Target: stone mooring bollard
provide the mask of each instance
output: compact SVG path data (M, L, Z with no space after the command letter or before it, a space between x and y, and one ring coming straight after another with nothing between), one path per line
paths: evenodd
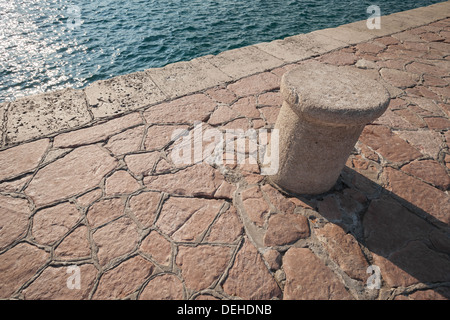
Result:
M365 77L357 70L350 67L339 67L315 62L302 65L285 73L282 78L280 87L283 103L274 128L279 130L279 171L275 174L268 177L271 182L281 188L292 193L301 194L318 194L326 192L334 186L352 150L365 126L383 114L389 103L390 97L388 92L384 86L375 80Z

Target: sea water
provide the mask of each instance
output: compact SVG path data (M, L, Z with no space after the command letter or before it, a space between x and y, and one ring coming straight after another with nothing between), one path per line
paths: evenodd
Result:
M0 102L13 100L18 97L67 87L78 88L84 87L93 81L164 65L222 51L330 27L368 18L367 8L371 5L379 6L382 15L407 10L440 2L436 0L381 0L375 1L347 0L163 0L127 0L123 1L103 0L0 0Z

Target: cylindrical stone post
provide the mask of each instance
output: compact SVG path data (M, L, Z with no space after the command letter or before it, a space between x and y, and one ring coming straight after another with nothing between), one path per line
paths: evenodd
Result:
M371 122L383 114L387 107L390 99L389 94L385 87L375 80L366 77L360 72L350 67L339 67L316 62L304 64L284 74L282 78L280 87L283 103L274 128L279 130L279 168L277 173L268 177L272 183L289 192L299 194L319 194L329 191L335 184L345 164L365 125Z

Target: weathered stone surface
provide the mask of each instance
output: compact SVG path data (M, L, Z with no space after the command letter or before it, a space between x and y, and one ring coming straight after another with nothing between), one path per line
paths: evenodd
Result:
M156 125L148 128L147 134L144 142L145 150L160 150L171 142L174 137L175 132L179 130L184 130L189 129L187 125L180 125L162 126Z
M435 100L440 100L439 96L435 93L427 88L424 87L420 85L417 86L413 88L409 88L405 90L408 95L413 96L423 97L428 99Z
M276 282L269 272L256 248L251 244L249 240L246 240L236 256L234 263L228 274L228 276L223 285L224 291L230 295L239 297L248 300L266 300L281 296L281 291Z
M94 201L99 199L102 195L102 190L100 189L95 189L77 198L77 203L81 206L86 207L92 204Z
M404 66L409 62L408 60L398 59L394 59L390 60L381 60L376 62L376 65L381 68L394 69L400 70L404 70Z
M435 99L437 100L441 100L444 102L450 102L450 89L447 85L446 87L430 87L431 91L432 91L439 97Z
M133 214L142 225L145 228L151 227L155 219L161 195L162 194L155 192L145 192L134 196L130 198L128 207L130 212Z
M293 213L296 206L293 201L287 198L277 190L269 184L265 184L265 185L261 187L261 189L267 196L277 212L280 213L291 214Z
M391 168L385 168L389 182L388 188L387 189L409 202L433 217L447 224L450 222L450 197L442 191L439 190L419 180Z
M89 240L88 241L89 233L87 226L80 226L68 235L56 248L54 252L57 259L67 260L76 259L87 257L90 257L91 251Z
M314 230L315 232L325 244L325 246L332 259L340 266L342 270L352 278L362 281L366 280L368 276L366 272L369 265L362 252L354 236L346 232L339 226L328 222L323 228Z
M13 180L0 183L0 190L1 192L5 192L7 193L12 192L12 193L21 191L25 184L32 178L32 174L28 174L20 178L18 178Z
M83 92L79 90L68 89L58 91L20 98L10 104L8 112L8 121L6 125L6 138L7 144L24 141L29 139L46 135L66 129L73 128L86 124L91 120Z
M415 74L399 70L394 69L382 68L380 71L382 78L390 84L396 87L403 89L412 87L417 84L419 80L419 76Z
M447 118L435 117L428 117L424 119L430 129L441 130L446 130L450 128L450 120L446 119Z
M267 246L280 246L294 243L295 241L309 237L310 233L308 222L308 219L304 216L297 214L284 214L281 213L273 215L269 218L267 230L264 236L264 244Z
M197 295L194 300L221 300L211 295L207 294L200 294L202 295Z
M185 280L186 287L191 289L198 290L206 289L216 283L225 270L230 260L232 252L231 248L219 246L201 245L196 247L180 246L176 258L176 264L180 267L182 275Z
M263 107L259 109L261 112L264 118L267 122L267 123L271 125L275 124L276 121L279 113L280 111L280 107Z
M319 61L329 64L340 66L349 65L354 65L357 60L357 59L354 53L347 52L343 51L336 51L331 53L322 55L319 59Z
M385 257L374 254L374 261L376 265L380 267L381 274L383 281L386 281L387 285L391 287L396 287L401 286L405 287L422 282L428 283L439 282L447 282L450 278L450 265L448 257L437 253L431 250L421 241L411 241L403 248L387 257Z
M79 269L80 281L80 285L79 289L75 288L70 289L68 286L73 284L70 278L74 275L74 271L68 267L56 267L48 266L43 272L32 284L23 291L23 293L25 300L87 300L94 284L97 273L97 269L91 264L84 264L80 265L76 265Z
M0 249L3 249L25 234L28 227L28 221L30 214L29 204L27 200L18 198L14 198L0 195L0 231L1 229L0 238Z
M423 77L423 85L427 87L429 86L438 87L444 87L448 85L449 84L448 80L446 80L442 78L431 75L425 74Z
M242 234L243 230L243 226L237 215L236 210L234 206L230 206L228 210L222 213L212 226L208 235L205 240L207 242L228 243L232 243Z
M379 125L383 125L391 128L400 129L413 129L417 127L410 123L411 122L397 114L397 113L392 111L388 109L382 116L373 122L373 124Z
M237 101L231 106L232 110L234 110L240 114L242 116L244 116L248 118L258 118L260 117L260 113L256 107L257 104L256 99L253 95L248 97L242 98Z
M270 249L266 251L263 256L265 261L266 261L271 271L272 270L276 270L280 268L281 266L282 259L281 254L276 250Z
M267 93L260 94L258 97L258 106L276 106L281 107L282 101L281 95L280 92L265 92Z
M168 193L189 196L201 196L212 197L216 191L223 182L223 178L219 171L206 164L198 164L172 174L165 174L156 176L144 177L144 183L148 189L153 190L163 191Z
M216 202L213 204L208 206L203 210L199 210L192 215L190 217L178 230L173 233L172 238L176 241L198 241L202 237L204 232L213 221L217 215L219 208L223 205L223 201L209 200Z
M17 245L13 248L0 255L0 282L2 285L0 288L0 297L5 299L9 297L24 284L31 279L38 269L42 267L50 255L43 250L39 249L36 247L26 243L22 243Z
M374 35L366 32L357 31L343 25L336 28L330 28L318 30L313 33L321 34L328 37L341 41L348 44L353 44L358 43L362 41L366 41L374 38Z
M356 50L366 53L377 54L384 50L386 47L383 43L377 42L367 42L363 43L356 45Z
M74 149L69 148L59 149L51 148L47 153L44 159L40 164L42 166L47 165L61 158L66 155Z
M98 249L97 255L100 264L104 266L113 259L129 253L137 247L139 237L136 224L130 219L126 217L122 217L96 230L93 234L93 239Z
M105 150L96 145L79 147L64 157L39 170L33 179L25 190L25 193L32 198L37 206L49 204L57 200L66 198L88 190L96 186L106 173L110 172L116 165L116 160L109 155Z
M420 116L424 117L443 116L444 116L444 112L440 109L436 103L429 99L421 97L416 97L408 96L406 100L412 104L407 108L413 111Z
M437 132L426 130L421 131L400 131L396 133L411 145L417 149L423 154L431 157L437 160L441 147L442 149L443 143L441 137Z
M102 300L109 299L121 299L126 297L137 290L139 288L146 278L150 276L154 268L153 264L139 256L135 256L123 262L111 270L108 270L100 279L99 284L93 298Z
M205 121L216 106L216 102L203 94L195 94L153 106L145 111L144 115L148 123L155 124L169 124L173 123L178 124L186 124L184 123L192 124L197 121Z
M254 75L240 80L234 83L230 84L227 88L233 92L238 96L242 97L256 94L271 90L278 89L280 84L280 81L278 77L272 73L268 72L265 72L260 74Z
M227 181L223 181L219 187L214 194L214 198L219 199L233 199L236 188L233 184L228 183Z
M155 164L161 155L155 151L156 152L145 153L133 154L125 156L124 160L128 167L131 172L136 176L147 175L151 174L152 171Z
M81 214L77 209L75 205L68 203L64 203L53 207L43 209L39 211L34 215L32 233L37 242L41 244L52 244L68 232L77 222L81 218Z
M110 120L106 122L89 127L61 134L55 137L53 147L56 148L61 148L74 147L86 144L90 144L105 140L109 137L121 132L128 128L141 124L142 124L142 119L138 113L133 113L122 117Z
M296 248L292 247L286 253L283 258L283 267L286 274L286 281L283 298L285 300L345 300L354 299L346 290L344 285L330 269L318 258L314 254L309 248Z
M227 104L231 104L237 98L235 94L226 88L219 87L217 88L213 88L206 91L205 92L206 94L218 102Z
M444 70L434 65L422 63L420 62L415 61L410 64L406 66L406 70L413 73L420 74L429 74L435 76L444 76L448 75L446 70Z
M152 231L142 242L140 248L143 253L147 254L154 260L158 263L162 265L168 265L170 262L172 254L172 247L169 241L167 240L161 235L155 231Z
M360 59L356 62L355 66L358 68L363 69L378 69L378 64L373 61L368 60L364 59Z
M262 198L258 199L254 198L250 198L250 199L245 200L243 204L244 208L245 211L252 222L256 225L260 227L264 225L266 218L267 215L269 211L269 207L265 201Z
M312 51L317 54L321 54L329 52L346 46L345 42L338 39L333 38L315 31L314 32L292 36L284 39L286 41L291 41L295 43L297 47L299 46Z
M155 84L147 73L143 72L137 72L129 74L118 76L110 79L97 81L85 88L86 98L91 108L90 108L95 118L100 118L123 113L127 111L141 108L165 100L166 96Z
M424 239L431 230L430 226L422 219L417 216L394 200L389 198L383 198L372 201L363 219L364 234L366 239L366 245L370 251L383 256L387 256L393 252L405 246L410 241L420 239Z
M208 59L208 61L233 79L238 79L253 74L271 69L279 66L283 64L282 60L278 59L271 55L266 53L254 46L240 48L226 51Z
M360 141L367 145L387 159L387 160L395 162L401 162L413 160L422 156L420 152L411 146L404 140L392 133L390 129L384 126L377 126L371 125L365 127L360 137Z
M401 170L412 175L421 179L439 188L444 191L450 187L450 177L444 167L438 162L434 160L424 160L422 161L414 161L402 167Z
M190 198L184 198L170 197L164 204L156 224L162 232L170 236L173 236L173 239L177 241L194 241L198 239L215 218L223 204L223 201L217 200Z
M227 130L231 130L232 133L233 131L234 130L243 130L244 132L248 130L250 128L249 124L249 120L244 118L240 118L233 120L224 125L223 125L219 128L223 131Z
M295 41L290 37L282 40L281 39L268 42L258 43L253 45L262 51L268 53L273 56L284 61L289 63L294 62L311 57L315 55L315 51L312 50L311 46L305 46L304 43L299 43Z
M238 117L239 115L238 113L227 106L222 105L217 108L213 113L208 121L208 123L214 126L227 122L234 119Z
M141 300L179 300L183 299L183 284L177 276L173 274L162 274L150 280L147 285L142 292L139 298Z
M114 172L111 176L106 179L105 186L105 192L107 196L124 194L128 194L133 192L142 187L140 185L127 171L121 170Z
M245 211L250 219L254 223L258 226L262 227L264 225L266 217L270 210L269 206L265 200L264 201L263 195L259 187L260 186L256 186L248 189L242 192L242 196L243 206Z
M95 228L106 223L115 219L120 216L124 214L124 201L119 198L115 198L109 199L102 200L93 204L88 210L87 215L87 219L89 224L91 228Z
M112 152L115 156L121 155L132 152L139 151L141 146L142 141L144 132L144 126L134 128L130 129L118 134L111 137L105 147Z
M167 65L163 68L154 68L146 70L145 74L149 75L157 85L168 97L172 98L181 96L215 86L224 82L229 82L231 78L209 62L208 56L194 59L190 61L185 61L174 63Z
M29 172L35 169L43 158L44 155L49 145L49 139L43 139L37 141L17 146L0 152L0 180L4 180L10 178L12 178L24 173Z

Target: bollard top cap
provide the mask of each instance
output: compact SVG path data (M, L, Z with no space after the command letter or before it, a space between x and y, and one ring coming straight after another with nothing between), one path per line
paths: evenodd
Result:
M287 72L282 77L280 89L283 98L299 116L311 120L333 125L360 125L369 123L382 115L387 108L390 98L388 91L380 82L370 78L357 69L350 67L341 67L320 63L314 62L306 63Z

